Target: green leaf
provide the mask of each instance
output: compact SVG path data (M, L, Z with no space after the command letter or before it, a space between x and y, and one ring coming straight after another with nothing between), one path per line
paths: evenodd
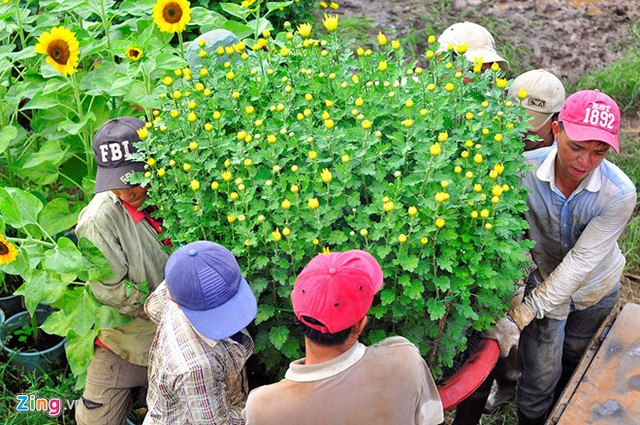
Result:
M220 3L219 5L223 11L234 17L238 18L244 22L251 12L251 9L246 8L240 5L232 3Z
M65 237L61 237L56 241L56 245L55 249L47 251L43 263L44 269L53 272L61 274L67 274L75 276L85 271L85 265L82 254L71 240Z
M258 256L254 261L254 262L253 266L257 269L259 270L264 268L265 267L266 267L269 262L269 258L265 256Z
M92 266L88 271L89 272L87 280L92 281L102 281L111 278L113 275L110 264L99 249L86 237L81 237L78 241L78 247L84 259Z
M39 303L52 304L59 300L62 296L67 287L67 283L63 281L55 275L41 270L35 270L30 279L26 280L15 293L24 296L26 308L32 315Z
M56 304L65 314L69 321L69 328L81 336L86 335L93 326L95 322L97 309L102 306L95 298L86 287L82 286L65 292L60 300Z
M254 34L254 28L248 26L232 20L225 21L225 23L223 28L228 30L234 33L239 39L243 39L249 37Z
M57 129L59 131L63 131L67 133L73 135L77 135L85 127L86 127L88 122L91 121L93 122L96 121L96 115L92 112L88 112L83 118L80 122L76 123L72 121L68 120L63 121L58 124Z
M283 2L267 2L267 7L268 11L267 14L272 13L270 12L281 10L286 7L290 6L292 3L292 1L287 1Z
M68 320L65 315L63 311L55 311L49 315L41 327L45 332L52 335L56 335L66 337L69 331L69 327Z
M16 201L4 188L0 188L0 215L8 225L15 228L19 228L23 227L21 220L21 215L20 210Z
M35 196L30 193L20 189L14 188L7 188L6 191L15 201L18 207L20 214L20 221L22 225L31 224L37 224L37 217L43 207L43 203ZM0 206L2 206L1 201Z
M404 292L408 297L414 300L422 299L422 295L425 290L424 284L420 281L416 279L414 279L410 286L406 287Z
M69 213L69 206L66 200L60 198L56 198L45 205L38 218L40 224L49 235L56 235L74 226L77 222L78 213Z
M59 165L65 157L68 148L61 150L60 143L58 140L47 140L41 147L39 151L29 155L22 168L29 168L36 167L45 162L49 162L54 164Z
M400 265L403 269L407 271L412 272L416 269L419 263L419 258L414 255L410 255L402 254L399 259L400 263Z
M79 335L73 331L70 330L67 336L66 355L73 374L77 376L86 373L89 363L94 355L94 343L95 339L98 334L98 330L92 330L84 335Z
M258 296L268 287L269 283L268 279L262 278L256 278L251 280L250 285L251 288L253 293L257 296Z
M395 293L390 289L383 289L380 293L381 305L389 305L393 303L396 299Z
M108 328L114 328L125 325L133 319L129 316L120 314L116 308L109 306L103 305L97 309L96 314L96 326L101 329Z
M267 320L272 317L275 313L276 309L274 306L270 305L259 305L257 314L255 318L255 324L257 325Z
M4 152L10 144L11 141L18 135L18 131L16 127L10 125L3 127L0 131L0 154Z
M289 337L290 330L285 326L278 326L271 329L269 333L269 339L276 349L280 350Z
M226 18L213 10L209 10L205 8L195 6L197 7L192 7L192 13L191 17L193 22L198 22L200 25L199 29L202 34L214 29L222 28L227 20Z
M437 300L435 298L431 298L426 301L427 306L427 310L429 314L431 320L437 320L443 317L445 313L445 306L443 301Z
M53 96L49 97L45 95L37 94L24 106L29 109L35 110L39 109L44 110L54 108L59 106L59 101Z
M159 54L156 58L156 69L165 70L173 70L178 68L182 68L187 66L187 62L183 59L170 53L163 52Z
M39 185L50 185L58 180L59 174L58 167L52 163L48 161L46 161L36 167L23 169L22 172L23 175L31 180L35 183Z

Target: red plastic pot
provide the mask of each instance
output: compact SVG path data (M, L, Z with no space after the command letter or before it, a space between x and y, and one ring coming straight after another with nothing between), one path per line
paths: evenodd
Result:
M480 342L474 352L459 370L451 377L438 387L438 389L444 410L448 410L454 407L471 395L484 381L494 367L498 359L500 352L499 346L495 340L485 339Z

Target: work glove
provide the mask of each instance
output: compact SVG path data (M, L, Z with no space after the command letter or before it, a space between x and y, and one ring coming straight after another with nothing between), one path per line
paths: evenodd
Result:
M508 356L512 348L518 345L520 334L520 330L514 321L508 316L501 318L487 331L483 332L482 337L484 338L497 340L500 350L500 358L504 358Z
M506 316L498 320L492 327L492 328L482 334L482 337L489 339L493 339L497 341L500 348L500 358L506 358L513 347L517 347L519 341L520 331L519 327L509 315ZM512 310L518 306L522 301L524 296L524 286L518 286L511 299L510 307Z

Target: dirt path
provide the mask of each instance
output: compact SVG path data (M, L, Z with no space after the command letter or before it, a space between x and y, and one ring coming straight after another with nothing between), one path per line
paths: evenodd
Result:
M640 0L522 0L497 2L490 0L341 0L339 11L343 17L360 15L374 20L376 28L393 30L399 36L405 36L425 28L431 28L437 34L453 23L465 20L477 22L489 27L496 40L499 51L511 59L528 51L528 56L519 58L519 65L530 69L543 68L550 70L563 79L573 79L582 73L603 68L609 62L622 57L626 41L632 38L632 23L640 21ZM501 50L501 45L508 47L510 51ZM529 69L518 69L522 72Z

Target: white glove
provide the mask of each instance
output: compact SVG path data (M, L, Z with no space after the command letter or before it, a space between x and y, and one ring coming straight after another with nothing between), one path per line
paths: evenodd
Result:
M502 318L501 318L487 331L483 332L482 337L496 340L500 348L500 357L503 358L507 357L512 348L518 345L520 334L520 330L514 321L508 315Z

